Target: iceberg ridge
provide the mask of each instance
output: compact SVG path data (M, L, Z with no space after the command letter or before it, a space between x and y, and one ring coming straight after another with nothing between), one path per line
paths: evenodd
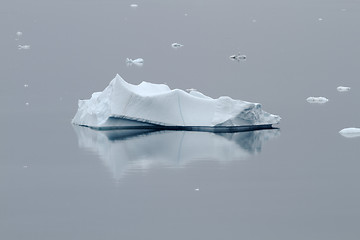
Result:
M78 110L72 121L73 124L99 129L130 127L149 127L160 126L164 127L169 126L188 127L192 126L203 127L233 127L259 125L270 125L279 123L281 117L263 111L261 104L232 99L232 98L225 96L214 99L194 90L188 93L179 89L170 89L166 84L155 84L147 82L143 82L138 85L133 85L128 83L118 75L117 75L102 92L94 92L89 100L79 100L78 105Z

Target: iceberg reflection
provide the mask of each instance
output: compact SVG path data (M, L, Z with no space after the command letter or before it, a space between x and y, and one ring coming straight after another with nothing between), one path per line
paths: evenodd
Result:
M279 129L230 133L217 133L186 131L165 131L143 130L122 130L98 131L88 128L73 125L74 129L78 137L78 141L79 147L88 150L97 154L116 180L121 179L127 172L134 171L146 170L156 166L167 167L184 167L191 162L201 160L212 160L223 162L238 160L243 160L252 155L261 152L263 142L280 135Z

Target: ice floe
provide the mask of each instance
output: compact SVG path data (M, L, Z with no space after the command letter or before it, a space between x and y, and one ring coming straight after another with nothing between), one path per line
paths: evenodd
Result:
M138 66L142 66L144 63L144 59L140 58L134 59L134 60L130 58L126 58L126 61L127 65L131 65L133 64Z
M341 92L345 92L350 91L351 88L350 87L340 86L338 88L337 86L337 91Z
M135 8L139 7L138 6L138 4L131 4L130 7Z
M351 127L353 128L345 128L338 132L343 136L348 138L359 137L360 137L360 128L355 128Z
M329 101L327 98L323 97L309 97L305 100L307 100L307 102L312 103L316 103L323 104Z
M18 45L18 50L29 50L30 49L30 45Z
M175 49L183 47L185 45L183 45L179 43L173 43L171 44L172 48L176 48Z
M150 128L154 127L183 126L192 127L201 126L210 127L271 125L279 123L281 117L266 112L262 110L262 105L258 103L253 103L240 100L235 100L229 97L225 96L215 99L207 96L198 91L187 92L179 89L170 89L166 84L155 84L147 82L143 82L138 85L129 84L118 75L110 82L103 92L94 92L89 100L79 100L78 106L78 110L72 121L74 124L86 126L98 129L120 128L127 127L145 127Z
M238 53L239 54L232 55L228 57L232 60L241 61L245 61L247 59L246 55Z
M16 35L17 37L15 39L17 42L19 39L23 34L22 32L18 31L17 33L16 31Z

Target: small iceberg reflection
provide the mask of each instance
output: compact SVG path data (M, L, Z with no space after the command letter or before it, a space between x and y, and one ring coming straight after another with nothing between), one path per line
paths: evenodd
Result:
M266 141L280 135L279 129L230 133L217 133L186 131L155 131L150 129L146 130L124 130L96 131L89 128L73 125L74 129L78 137L78 141L79 147L97 154L112 174L115 179L119 180L130 172L147 170L153 167L168 167L181 168L192 162L202 160L215 160L221 162L226 162L236 160L243 160L252 155L261 152L262 144Z

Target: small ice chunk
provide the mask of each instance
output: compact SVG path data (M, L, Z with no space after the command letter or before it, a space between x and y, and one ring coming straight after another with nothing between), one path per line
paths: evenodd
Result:
M197 89L191 88L185 90L188 92L197 91Z
M18 45L18 49L21 50L26 50L30 49L30 45Z
M17 37L15 39L17 42L19 40L20 36L22 36L23 33L19 31L17 32L16 33Z
M28 106L29 106L29 102L26 102L25 105Z
M184 16L188 16L187 12L186 14L185 12Z
M345 92L350 90L351 88L350 87L340 86L338 88L337 86L337 91L341 92Z
M134 64L138 66L142 66L144 62L145 61L141 58L134 59L134 60L130 58L127 58L126 61L127 64L130 65Z
M247 59L246 55L244 55L239 53L234 55L229 56L230 59L236 61L234 60L239 61L246 61L246 57Z
M171 44L172 48L176 48L175 49L183 47L185 45L183 45L179 43L173 43Z
M323 18L318 18L318 21L323 21Z
M24 84L24 87L27 88L28 86L28 84Z
M200 189L199 188L195 188L195 191L199 191Z
M23 168L28 168L28 166L26 165L24 165Z
M255 19L253 19L252 22L255 23L258 21Z
M138 4L131 4L130 7L135 8L139 7L138 6Z
M305 100L307 100L307 102L312 103L317 103L321 104L325 103L329 101L327 98L323 97L309 97Z
M360 137L360 128L345 128L338 132L343 136L349 138Z

